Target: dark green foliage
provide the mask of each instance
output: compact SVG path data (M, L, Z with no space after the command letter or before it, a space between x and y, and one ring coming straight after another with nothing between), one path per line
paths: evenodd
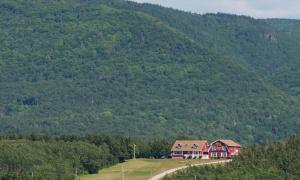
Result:
M34 0L30 1L20 0L2 0L0 4L0 125L1 133L29 134L33 132L57 135L72 133L108 133L131 137L155 138L162 137L168 138L183 135L196 137L200 134L209 139L224 137L247 143L284 137L290 134L300 134L300 107L298 98L292 95L298 94L289 88L289 84L278 86L285 78L278 80L276 72L282 71L281 64L288 69L298 56L299 52L291 46L299 47L292 37L283 35L263 22L249 18L221 14L200 16L159 7L122 1L84 1L76 0L54 1ZM123 154L125 150L112 146L108 146ZM292 81L298 81L296 72ZM276 34L276 41L274 41L272 32ZM270 67L271 73L266 72Z
M242 153L238 158L233 160L233 162L223 166L216 166L196 167L185 170L165 179L170 179L174 180L178 179L186 180L190 179L194 179L195 175L199 179L300 179L300 156L299 152L300 148L300 136L292 136L287 141L274 143L263 143L250 146L242 149Z
M223 14L209 14L203 15L191 14L164 8L160 8L152 5L144 5L140 6L128 6L127 8L138 10L148 13L158 18L166 23L170 26L184 33L188 36L193 39L203 47L213 48L225 54L229 55L252 71L256 72L263 78L267 80L278 88L283 90L288 93L294 95L300 95L300 82L298 77L300 76L300 60L299 62L300 53L299 49L300 43L299 39L300 25L300 20L286 20L276 19L258 20L248 17Z
M97 173L99 169L111 164L110 157L112 157L107 147L103 145L98 147L94 145L79 141L77 142L50 141L46 142L42 141L32 141L19 139L21 140L4 140L0 141L0 177L6 179L30 179L33 173L34 179L74 179L76 167L79 174L86 173Z
M273 26L277 29L289 35L293 35L291 36L296 37L300 38L300 22L299 20L291 19L267 19L266 22L272 26Z
M150 142L136 139L135 140L118 136L96 135L77 136L69 135L60 136L54 139L48 136L36 135L33 134L29 136L4 136L0 137L0 179L31 179L33 174L35 179L74 179L76 169L78 174L97 173L100 169L131 158L133 157L133 144L136 144L136 158L160 158L163 156L167 157L170 150L172 141L160 140L154 140Z
M164 158L162 157L167 158L169 156L171 147L172 146L172 142L165 140L155 140L150 143L151 150L150 148L150 150L151 156L155 158Z

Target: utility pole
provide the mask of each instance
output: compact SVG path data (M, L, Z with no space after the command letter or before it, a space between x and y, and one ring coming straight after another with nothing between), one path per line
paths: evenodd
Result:
M133 144L133 148L134 152L133 155L133 159L136 159L136 146L137 145Z
M75 169L75 180L77 180L77 166Z
M195 180L197 180L197 176L195 174Z
M31 174L32 179L34 179L34 175L32 171Z
M124 172L124 165L122 164L121 168L122 180L125 180L125 178L124 175L125 177Z

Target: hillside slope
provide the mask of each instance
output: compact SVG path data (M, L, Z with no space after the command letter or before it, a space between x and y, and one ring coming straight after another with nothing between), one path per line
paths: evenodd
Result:
M283 137L289 134L300 133L299 102L293 97L278 89L245 63L212 47L205 46L195 37L151 14L134 9L134 4L121 1L26 1L20 0L10 1L0 1L0 29L1 33L0 50L0 127L1 133L45 133L52 134L75 133L110 133L128 136L157 137L169 137L179 135L204 136L210 139L220 137L232 138L242 142L252 142Z
M269 24L279 30L285 33L293 36L296 37L300 38L300 20L292 19L268 19L264 21Z
M264 20L257 20L249 17L223 14L212 14L200 15L182 12L177 10L169 9L148 4L141 5L124 3L121 6L119 2L113 5L120 8L124 7L148 13L160 19L169 25L184 33L194 40L203 47L213 48L232 57L237 61L246 65L252 70L259 74L275 86L292 95L299 96L300 92L300 82L298 77L300 76L300 53L299 49L300 43L299 38L297 33L299 28L299 21L295 20L274 20L270 19Z

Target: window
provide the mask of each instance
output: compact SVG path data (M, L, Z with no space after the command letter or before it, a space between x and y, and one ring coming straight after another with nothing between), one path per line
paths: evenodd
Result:
M227 150L226 146L222 146L221 150L222 148L222 151L226 151Z
M182 151L174 151L174 154L179 155L177 154L182 154Z
M216 152L212 152L211 155L213 157L217 157L217 153Z
M197 149L198 146L195 144L193 144L192 148L195 149Z
M227 157L227 152L221 152L221 157Z
M177 144L176 148L179 149L182 147L181 144Z
M212 151L216 151L216 146L212 146L211 149Z

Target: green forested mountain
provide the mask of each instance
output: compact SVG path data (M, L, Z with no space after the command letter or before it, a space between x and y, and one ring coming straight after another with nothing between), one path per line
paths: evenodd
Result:
M289 35L293 35L291 36L296 37L300 38L300 21L295 19L266 19L265 22L276 28L281 31Z
M300 43L299 39L300 25L300 21L296 20L283 20L277 19L257 20L249 17L241 16L235 16L223 14L209 14L205 15L189 14L182 12L150 5L144 5L133 8L150 14L162 20L169 25L183 32L196 41L204 47L213 48L220 52L229 55L241 63L246 64L249 68L262 76L278 88L284 90L290 94L298 96L300 93L300 84L299 80L300 72L300 53L299 49Z
M52 134L77 133L106 133L121 134L125 136L166 137L181 135L205 137L209 139L220 137L233 138L240 142L253 142L284 137L290 134L300 134L300 104L297 95L298 82L299 44L292 35L288 35L262 21L249 18L222 14L201 16L150 5L144 5L123 1L99 1L67 0L63 1L23 0L2 0L0 4L0 127L1 133L12 133L27 134L32 132ZM296 69L292 73L290 67Z
M274 179L299 179L300 177L299 169L300 165L300 156L298 152L300 149L300 136L293 136L282 142L256 144L242 149L241 154L231 163L229 163L223 166L215 166L197 167L189 168L174 175L169 177L166 177L165 180L191 180L195 179L195 175L199 179L244 179L250 180L261 179L267 179L265 180Z

